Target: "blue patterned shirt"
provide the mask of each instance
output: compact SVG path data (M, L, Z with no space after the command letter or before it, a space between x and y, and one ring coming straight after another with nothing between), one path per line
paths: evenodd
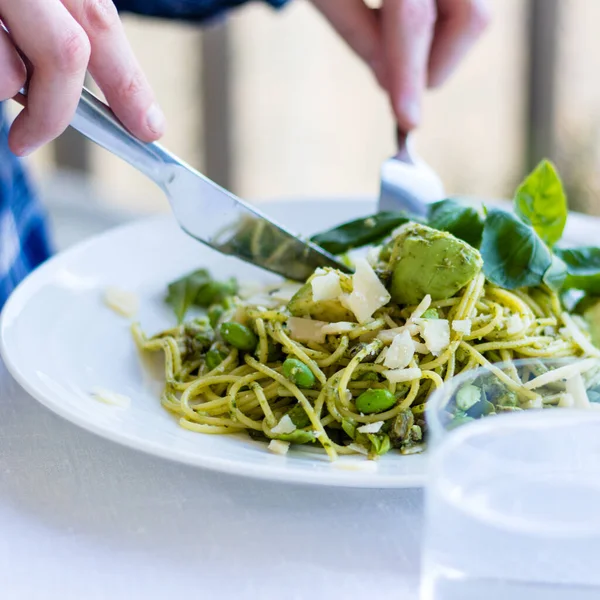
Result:
M22 162L10 152L8 145L8 124L2 112L0 103L0 309L16 285L32 270L51 255L51 246L46 227L44 211L37 198L23 168ZM151 16L199 21L218 16L227 10L245 3L249 0L116 0L115 3L120 10L134 12ZM275 7L281 7L287 0L262 0Z

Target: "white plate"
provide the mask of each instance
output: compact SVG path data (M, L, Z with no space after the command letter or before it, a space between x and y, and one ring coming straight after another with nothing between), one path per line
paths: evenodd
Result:
M19 383L44 405L68 420L103 437L143 451L177 461L221 471L273 480L354 487L417 487L424 483L426 460L423 455L407 456L391 453L375 463L359 457L344 457L332 464L319 455L296 450L284 457L269 453L264 444L239 436L214 436L185 431L160 405L158 396L163 382L143 366L130 335L128 321L108 309L102 301L106 286L115 286L136 292L142 300L139 318L145 331L153 333L173 323L174 318L163 302L166 283L200 266L209 267L217 276L236 275L243 281L273 281L273 277L260 270L215 253L183 234L170 216L164 216L130 224L100 235L53 258L27 278L13 294L3 310L0 328L0 348L7 367ZM345 220L373 212L374 203L360 201L281 201L262 208L297 232L308 234ZM570 223L571 239L593 244L599 220L572 216ZM130 396L130 408L123 409L103 404L91 397L94 388L103 388Z

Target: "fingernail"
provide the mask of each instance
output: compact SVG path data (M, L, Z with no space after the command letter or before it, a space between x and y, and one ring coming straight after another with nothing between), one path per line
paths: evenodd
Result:
M17 153L17 156L24 158L30 156L36 149L36 147L32 146L27 146L20 148Z
M146 122L149 129L154 133L158 135L163 135L165 128L165 118L163 113L157 103L153 103L148 110L146 114Z
M419 124L421 116L421 110L419 102L410 99L399 102L398 108L399 118L403 117L403 119L411 129L415 127Z

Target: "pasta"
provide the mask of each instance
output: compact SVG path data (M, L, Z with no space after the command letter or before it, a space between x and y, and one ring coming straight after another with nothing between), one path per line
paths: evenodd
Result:
M294 316L290 301L281 296L281 286L266 290L257 297L241 299L237 294L221 300L219 318L198 317L147 339L138 324L132 330L141 350L165 353L165 383L162 406L177 417L182 427L209 435L246 432L256 439L309 445L327 454L332 461L339 455L363 453L373 458L395 448L405 455L421 451L424 446L424 407L431 393L455 375L482 365L493 371L515 396L509 404L496 406L499 411L539 404L538 392L520 382L515 370L497 368L494 363L532 357L542 359L600 356L581 323L565 311L556 292L544 285L511 291L488 283L480 266L473 277L451 297L434 300L426 294L418 304L406 305L389 298L366 319L338 318L352 316L350 293L359 283L333 270L318 271L302 289L327 294L334 288L337 295L321 301L321 305L336 303L336 319L312 315ZM395 246L387 259L389 265L398 258ZM374 271L364 260L362 269ZM313 282L328 275L328 281ZM235 338L241 332L249 339ZM282 445L273 446L280 453Z

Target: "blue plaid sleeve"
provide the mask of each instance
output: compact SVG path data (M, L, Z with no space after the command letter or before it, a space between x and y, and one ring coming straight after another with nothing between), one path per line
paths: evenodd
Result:
M115 4L120 11L128 11L150 16L198 21L214 17L228 10L246 3L250 0L116 0ZM261 0L276 8L282 7L288 0Z
M10 152L8 145L8 127L2 112L2 107L0 102L0 309L17 284L32 270L50 256L51 249L46 228L44 212L21 165L21 161Z

